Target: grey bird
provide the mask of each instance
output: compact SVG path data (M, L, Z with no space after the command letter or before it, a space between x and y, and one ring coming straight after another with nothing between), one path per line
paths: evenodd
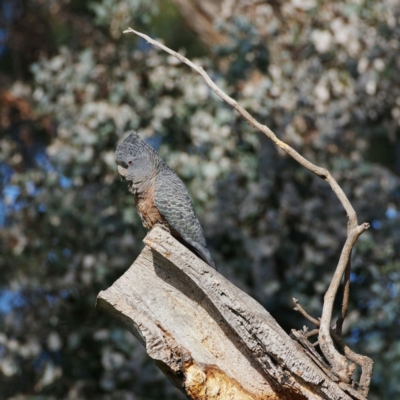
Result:
M118 145L115 155L115 161L118 166L118 171L129 183L129 190L134 195L135 203L144 227L149 230L156 224L160 224L168 228L172 235L212 267L216 268L206 244L202 228L194 211L192 203L186 187L178 176L164 161L153 148L140 139L138 135L132 131L122 143Z

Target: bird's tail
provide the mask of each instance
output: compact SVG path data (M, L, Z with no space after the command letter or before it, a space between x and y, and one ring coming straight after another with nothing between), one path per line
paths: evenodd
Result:
M197 245L195 248L196 252L206 263L212 267L212 268L217 269L209 251L207 248L200 245Z

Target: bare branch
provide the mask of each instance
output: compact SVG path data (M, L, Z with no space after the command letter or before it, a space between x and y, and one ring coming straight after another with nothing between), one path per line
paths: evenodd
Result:
M295 304L295 306L294 310L300 312L305 318L316 326L319 327L320 325L320 321L314 318L307 313L300 304L299 305L298 299L294 298L292 299Z
M332 313L334 301L339 287L341 278L350 259L352 249L357 239L370 225L366 223L358 226L356 221L355 227L349 227L349 233L342 251L337 268L327 291L324 297L324 302L322 314L320 322L319 342L321 350L330 363L333 369L345 383L349 383L351 379L352 369L348 364L346 358L337 351L334 346L331 335L331 327Z
M322 351L334 370L341 378L345 382L349 382L352 372L345 358L335 348L330 333L330 326L334 301L344 272L349 262L352 248L360 234L370 227L368 223L358 225L356 213L350 202L342 189L327 169L318 166L314 164L306 159L290 146L279 139L267 126L260 123L255 119L239 104L216 85L202 67L195 64L185 57L144 34L129 28L123 33L133 33L143 38L149 43L159 48L172 55L201 75L207 85L222 99L230 105L253 127L261 131L279 147L282 149L304 167L314 174L327 181L343 206L348 216L348 236L344 246L335 272L325 297L321 319L321 326L319 334L319 341Z
M321 178L325 179L329 184L341 202L352 224L357 224L356 215L355 211L350 202L341 188L327 169L318 166L307 160L289 145L277 138L274 132L265 125L261 124L254 118L238 103L215 84L203 68L197 65L182 55L174 51L146 35L129 28L122 33L133 33L143 38L149 43L176 57L177 59L186 64L201 75L207 85L222 99L230 105L253 127L261 131L279 147L292 157L304 167Z
M344 288L343 297L342 308L341 313L337 320L335 329L336 333L340 336L342 335L342 329L343 323L347 315L348 308L349 302L350 284L351 264L351 263L351 255L345 271L344 278Z

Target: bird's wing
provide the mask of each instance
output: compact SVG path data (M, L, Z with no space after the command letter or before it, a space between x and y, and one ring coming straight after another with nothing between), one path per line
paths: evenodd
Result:
M201 226L195 214L192 203L186 188L183 183L173 170L168 169L157 175L156 179L155 200L155 204L160 214L165 218L168 223L182 238L186 242L190 245L195 248L200 256L206 263L215 268L214 263L206 246L206 242L204 236Z

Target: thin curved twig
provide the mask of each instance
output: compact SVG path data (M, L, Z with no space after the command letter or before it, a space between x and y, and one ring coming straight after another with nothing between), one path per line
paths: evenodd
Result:
M350 258L351 251L359 235L370 227L368 223L358 225L356 213L350 202L342 189L327 169L318 166L309 161L301 155L289 145L277 138L273 131L266 126L260 123L254 118L238 103L215 84L203 68L195 64L185 57L146 35L129 28L122 33L132 33L141 37L154 46L172 55L201 75L205 82L219 97L230 105L253 127L261 131L271 140L304 167L319 177L327 181L343 206L348 216L348 236L340 256L338 264L330 285L325 295L323 309L321 319L321 326L318 339L323 353L333 369L345 382L349 382L352 371L350 369L345 357L340 354L335 348L330 333L330 325L332 318L333 305L340 283L342 277Z
M299 303L298 300L299 299L293 298L292 299L295 305L294 310L300 312L305 318L316 326L319 327L320 325L320 321L309 315Z

